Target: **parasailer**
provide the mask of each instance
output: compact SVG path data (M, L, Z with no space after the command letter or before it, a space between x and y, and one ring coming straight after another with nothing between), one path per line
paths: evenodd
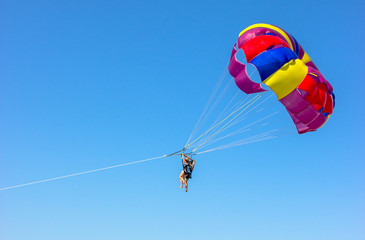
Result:
M181 156L183 165L183 169L179 176L179 178L181 185L179 188L183 188L184 184L185 185L186 193L188 190L188 181L191 177L192 179L192 173L195 166L195 160L194 160L183 153L181 153Z
M331 84L325 79L311 59L298 42L289 34L280 28L270 24L264 24L260 23L248 27L241 32L237 42L233 48L228 69L231 75L234 77L236 85L245 93L250 94L266 91L262 87L261 83L257 83L251 80L246 68L247 64L253 65L257 70L260 76L262 83L266 85L275 92L278 99L286 108L300 134L316 130L325 124L332 113L335 103L335 98ZM237 59L236 54L240 50L244 51L247 63L242 63Z
M184 185L188 192L188 183L195 164L194 160L187 156L183 151L188 150L192 154L200 154L260 141L272 139L292 131L286 125L273 128L271 124L287 117L272 119L275 115L283 110L288 112L299 134L315 131L324 125L331 115L335 105L335 97L331 84L327 81L296 39L282 29L273 25L260 23L248 27L241 32L237 42L233 48L228 67L228 71L233 78L237 88L233 83L232 78L229 78L226 84L222 84L226 75L222 73L222 77L217 83L209 100L183 149L179 151L183 162L183 169L179 177L182 189ZM222 110L216 114L217 118L210 120L208 116L214 115L214 111L227 92L227 104L222 106ZM251 79L253 72L248 74L247 65L253 66L257 71L261 81L256 82ZM266 101L275 95L284 108L280 105L275 105ZM264 99L265 85L271 89L274 93ZM225 142L227 143L202 151L202 149L217 142ZM239 51L244 52L246 62L239 61L237 55ZM208 122L209 126L200 132L200 128ZM239 97L242 92L252 96ZM241 127L239 123L247 120L246 124ZM230 86L234 86L234 91L227 90ZM279 109L271 108L272 104ZM266 109L272 112L265 113ZM241 135L247 135L243 139Z

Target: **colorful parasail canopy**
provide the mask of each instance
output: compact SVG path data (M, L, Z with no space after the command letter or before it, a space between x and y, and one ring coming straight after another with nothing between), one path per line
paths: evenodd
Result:
M250 26L242 31L239 35L238 41L233 48L228 69L230 73L235 79L236 84L244 93L251 94L266 91L262 88L261 83L257 83L251 80L247 72L246 65L237 59L236 54L240 48L244 53L248 64L252 64L257 70L261 78L262 82L275 92L278 99L286 108L296 126L298 133L304 133L317 130L326 122L332 113L335 103L335 98L332 86L323 76L307 54L295 38L280 28L273 25L260 23Z

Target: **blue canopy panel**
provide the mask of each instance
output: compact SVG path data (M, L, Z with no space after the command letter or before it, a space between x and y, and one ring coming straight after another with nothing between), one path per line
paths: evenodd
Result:
M261 81L263 81L274 73L291 60L295 59L299 58L298 57L293 51L288 48L284 47L280 47L282 48L277 48L266 51L263 52L251 60L250 63L254 65L257 69L260 75L261 79Z

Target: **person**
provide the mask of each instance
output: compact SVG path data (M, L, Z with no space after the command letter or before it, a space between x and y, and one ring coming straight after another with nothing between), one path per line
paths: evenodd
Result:
M181 185L179 188L182 188L185 184L186 191L187 193L188 189L188 181L191 177L192 179L192 172L194 168L195 164L195 160L194 160L182 153L181 155L183 164L183 169L179 176L179 178Z

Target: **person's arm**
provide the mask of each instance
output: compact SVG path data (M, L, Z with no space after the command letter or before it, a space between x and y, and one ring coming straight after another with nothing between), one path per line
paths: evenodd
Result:
M189 159L187 160L191 160L192 162L191 166L194 166L195 164L195 160L194 160L191 158L187 156L185 157Z
M185 158L186 157L188 156L186 156L182 153L181 152L182 159L185 165L186 163L187 165L187 162Z

